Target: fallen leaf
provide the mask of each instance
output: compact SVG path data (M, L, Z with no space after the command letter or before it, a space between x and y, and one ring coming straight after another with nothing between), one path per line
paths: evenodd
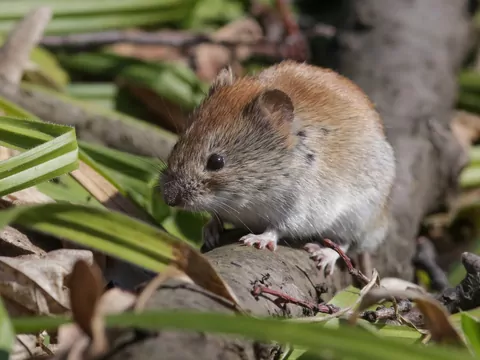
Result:
M420 286L411 282L398 278L388 277L390 278L384 278L380 280L380 285L390 291L399 291L414 290L427 294L427 292Z
M10 316L63 314L69 311L70 307L69 294L65 283L76 261L81 259L91 264L93 260L92 252L87 250L75 250L62 249L49 252L45 255L27 255L10 258L11 257L0 256L0 294L5 301L5 305Z
M88 336L92 337L91 323L94 315L95 307L102 294L104 289L103 278L100 268L96 265L91 266L91 265L84 261L81 260L76 262L69 278L70 300L73 319Z
M46 253L43 249L37 246L31 241L29 237L22 233L18 230L10 226L7 226L0 231L0 254L11 257L30 254L45 255Z
M57 359L84 360L97 358L103 354L108 350L110 345L109 341L113 342L117 334L112 330L107 339L104 321L105 315L123 312L127 310L131 309L137 297L133 294L117 288L114 288L107 291L99 298L94 293L98 293L98 284L91 284L92 289L86 290L92 294L82 305L88 308L88 312L85 316L89 317L90 325L85 325L85 319L79 319L83 312L73 316L84 324L80 325L78 323L62 325L58 330L58 342L60 346L54 358L52 359ZM72 278L81 279L85 280L90 277L94 282L98 281L93 279L97 277L88 266L81 265L76 267L72 273ZM87 326L92 337L90 337L80 328ZM84 279L82 274L74 272L86 272L91 272ZM80 285L77 290L81 290ZM79 308L75 306L76 311Z
M179 242L181 243L176 244L174 251L176 260L175 265L178 269L182 271L198 285L207 290L227 300L232 302L233 308L237 311L242 312L240 304L235 294L228 284L223 280L213 267L211 263L203 255L186 244Z

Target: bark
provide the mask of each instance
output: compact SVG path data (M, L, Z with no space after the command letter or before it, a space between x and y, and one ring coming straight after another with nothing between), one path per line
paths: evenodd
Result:
M383 118L388 138L395 150L398 164L397 178L392 199L392 225L386 242L373 257L373 264L382 277L393 276L411 280L413 272L412 261L415 252L417 231L424 216L446 204L446 199L456 188L456 178L468 159L450 130L449 125L456 94L456 75L469 44L470 17L466 1L434 0L351 0L349 17L338 33L336 44L338 71L355 81L372 98ZM299 307L291 304L282 309L267 298L255 299L251 294L252 282L262 280L266 274L271 275L267 281L271 287L306 301L317 302L319 285L325 285L329 292L323 296L325 301L337 290L349 284L352 278L337 269L335 276L324 283L306 253L301 250L283 247L274 253L229 244L205 254L236 293L245 309L257 315L305 316L310 314ZM181 333L165 331L138 341L116 353L113 357L127 359L131 357L173 359L263 359L271 357L276 351L251 342L203 334ZM185 308L203 310L230 311L190 285L176 283L161 287L151 300L149 307ZM239 237L230 232L230 238L234 240Z

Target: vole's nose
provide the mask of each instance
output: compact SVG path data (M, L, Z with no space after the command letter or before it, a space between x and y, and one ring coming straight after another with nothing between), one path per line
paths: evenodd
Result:
M180 205L182 201L182 195L178 185L174 181L170 180L165 183L163 187L163 194L164 200L166 204L172 207Z

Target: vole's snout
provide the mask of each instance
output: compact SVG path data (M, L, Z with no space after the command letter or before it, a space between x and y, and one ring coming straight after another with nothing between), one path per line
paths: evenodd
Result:
M163 184L163 197L166 204L173 207L181 205L183 201L183 197L182 190L178 183L175 179L170 176L167 176Z
M163 189L163 197L166 204L173 207L178 206L182 204L182 193L180 188L176 182L172 181L169 181L164 184Z

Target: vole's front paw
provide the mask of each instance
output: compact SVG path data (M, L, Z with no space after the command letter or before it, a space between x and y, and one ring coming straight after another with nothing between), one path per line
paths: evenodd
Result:
M220 244L220 236L223 231L223 224L219 222L216 218L212 218L203 228L203 241L202 252L210 251L216 247Z
M257 245L258 248L261 249L267 248L272 251L275 251L277 246L277 241L273 238L271 234L267 233L262 233L264 234L259 234L257 235L253 234L249 234L242 237L239 241L248 246Z
M323 247L321 245L314 243L309 243L305 245L304 249L310 253L312 259L317 262L317 266L324 275L330 276L334 273L336 261L338 260L339 256L337 252L332 249Z

